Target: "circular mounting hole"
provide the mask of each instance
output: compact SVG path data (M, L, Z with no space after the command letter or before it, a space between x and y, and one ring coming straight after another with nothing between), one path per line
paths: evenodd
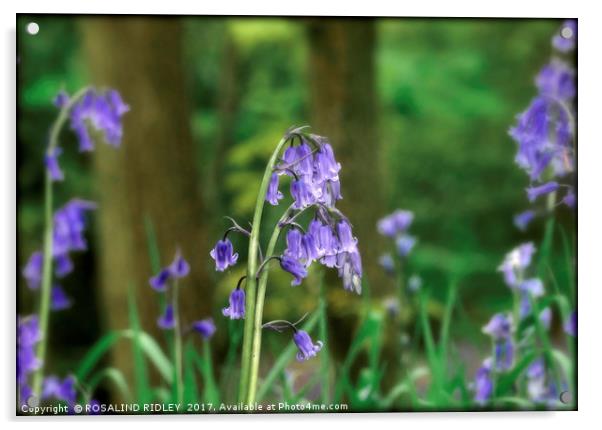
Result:
M561 36L566 39L569 39L573 37L573 31L572 29L568 27L564 27L561 31Z
M38 24L34 22L29 22L26 27L26 31L31 35L36 35L39 31L39 26Z

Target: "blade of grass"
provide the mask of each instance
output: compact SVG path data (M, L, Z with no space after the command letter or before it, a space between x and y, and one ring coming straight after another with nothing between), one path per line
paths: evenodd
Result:
M198 401L199 397L198 386L196 378L194 360L194 352L193 345L189 342L185 345L184 362L184 398L186 403L193 403Z
M124 376L122 372L117 369L112 367L108 367L100 371L91 377L89 381L86 385L91 394L93 393L102 380L109 379L115 386L119 390L123 397L126 402L131 402L132 396Z
M130 328L133 333L133 340L132 344L134 371L136 394L136 400L141 403L146 403L151 400L150 393L150 384L147 367L142 350L140 339L140 324L135 299L135 293L134 288L131 284L128 293L128 311Z

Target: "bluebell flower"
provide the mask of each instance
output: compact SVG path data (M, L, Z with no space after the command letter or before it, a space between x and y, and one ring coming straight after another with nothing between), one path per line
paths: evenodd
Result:
M298 229L292 228L287 232L286 240L287 246L284 252L285 255L293 259L301 261L306 257L302 243L302 239L303 235Z
M389 237L394 237L405 232L410 226L413 220L414 216L412 212L399 209L378 221L377 228L380 234Z
M338 276L342 278L344 290L354 291L358 294L361 294L362 287L361 283L362 273L362 264L360 254L357 251L353 252L344 252L337 255Z
M562 202L564 204L568 207L570 208L574 208L576 203L576 197L572 188L570 188L567 192L565 196L563 197Z
M291 283L292 286L296 286L301 284L303 278L307 277L307 270L304 264L303 264L298 260L292 257L285 254L280 259L280 264L282 269L288 272L294 276L294 279Z
M158 291L164 291L167 287L167 283L171 276L171 271L167 268L161 269L157 275L149 279L149 283L152 288Z
M577 337L577 312L573 310L570 315L566 322L565 322L563 327L565 332L569 335L573 337Z
M272 205L277 206L279 201L284 198L283 193L278 190L279 182L279 177L277 173L273 173L270 180L266 196L266 201Z
M315 198L310 189L308 185L304 180L300 179L295 179L291 181L290 190L292 196L294 200L293 208L298 209L302 209L311 205L315 203Z
M55 272L56 276L60 278L64 277L73 271L74 266L69 254L64 254L60 254L55 257Z
M295 167L296 172L301 176L311 181L314 171L312 151L307 143L303 142L303 143L296 147L296 155L297 163Z
M523 271L530 265L535 249L534 244L530 242L521 245L506 254L505 258L501 265L498 267L498 271L502 272L507 285L512 288L518 287L519 279L522 278Z
M526 371L527 379L527 391L530 399L537 403L545 402L549 396L548 387L546 383L546 370L543 358L538 358L530 364Z
M484 361L481 367L477 371L475 376L475 380L474 387L475 395L474 399L477 404L483 405L487 403L491 396L493 391L493 382L491 376L492 360L488 358L484 360Z
M302 239L302 243L303 253L306 259L308 265L313 261L320 258L320 252L318 248L318 238L308 231L308 232L303 235Z
M212 337L216 330L215 324L211 318L206 319L194 322L192 325L193 330L197 332L203 339L207 340Z
M238 253L233 253L233 246L230 240L226 238L227 239L219 240L214 248L210 253L210 256L215 260L216 266L216 270L222 272L230 266L232 266L236 264L238 257Z
M339 246L339 252L353 253L357 252L357 238L353 237L351 227L347 221L343 220L337 224L337 230Z
M320 256L320 262L327 267L332 268L336 266L337 262L337 256L339 248L338 240L330 226L326 225L321 225L319 233L319 243L318 248Z
M515 159L518 165L530 175L531 180L538 180L546 168L551 165L556 176L561 176L573 170L574 162L570 145L574 133L569 114L566 107L550 97L542 96L535 98L524 113L518 114L516 126L510 129L509 135L518 143L518 149ZM555 139L550 139L550 134L554 135Z
M190 270L189 264L182 256L180 250L178 250L171 265L169 267L169 271L171 275L175 278L181 278L185 277L189 274Z
M53 103L57 108L61 109L66 106L69 102L70 98L67 92L63 90L61 90L56 96L54 100L53 99Z
M322 341L318 341L314 344L311 338L307 332L302 330L297 330L293 335L293 339L295 343L299 350L296 356L297 360L301 362L309 359L317 355L317 354L321 349L323 345Z
M497 340L505 339L511 337L513 328L512 316L501 313L496 313L490 320L482 329L483 333L484 333L492 337L492 339Z
M548 65L544 66L536 78L536 84L541 95L554 98L564 102L568 102L575 97L576 92L575 81L575 71L566 63L558 59L554 59Z
M384 269L386 273L391 274L393 274L395 269L394 265L394 261L391 255L392 254L387 253L380 256L378 262L379 260L379 265Z
M49 376L44 379L42 394L42 398L45 399L54 398L58 400L65 401L70 407L74 405L76 401L77 393L75 387L75 378L72 376L68 376L61 381L57 376Z
M557 190L559 185L556 181L551 181L544 184L537 186L533 186L526 189L529 202L533 202L540 196L548 194Z
M38 369L42 364L36 355L36 345L42 338L42 334L39 327L39 321L37 315L33 315L28 317L19 317L17 327L17 381L20 386L27 385L28 375ZM24 395L23 398L29 397Z
M232 292L229 297L229 307L223 308L222 312L224 316L228 317L233 320L238 319L245 319L245 293L243 289L236 287Z
M420 276L416 275L411 275L408 281L408 289L412 292L416 292L420 290L422 286L422 279Z
M58 311L70 308L72 305L72 300L66 294L60 285L56 284L52 287L51 294L51 309L54 311Z
M85 239L84 234L86 227L86 213L97 208L95 203L78 199L72 199L60 209L56 211L54 218L53 241L53 255L56 257L74 251L82 251L87 249L87 243Z
M163 315L158 318L157 323L160 328L164 330L169 330L175 328L176 322L172 304L166 304Z
M526 317L531 311L531 298L537 298L543 296L544 292L544 288L543 284L541 280L537 278L532 278L524 281L518 286L521 297L520 302L520 314L521 318Z
M118 92L114 90L110 90L103 94L91 89L71 108L70 117L71 128L78 137L80 151L90 151L94 149L93 142L88 129L89 126L103 133L106 143L116 147L120 145L122 136L122 116L129 111L129 106L124 103Z
M539 315L539 319L543 327L547 330L551 327L552 319L552 315L553 317L552 311L550 307L546 307L541 311Z
M30 257L28 261L23 269L22 273L26 281L29 288L33 290L37 290L40 285L42 280L43 262L43 253L40 251L35 251Z
M46 154L45 159L45 164L48 172L52 181L60 181L64 180L64 175L62 171L58 162L58 158L62 152L61 148L58 147L53 149L50 153Z
M495 366L496 370L501 371L505 371L509 370L513 367L514 361L514 346L512 338L507 337L494 342L494 358Z
M515 226L521 231L525 231L530 223L535 217L536 215L535 211L531 210L528 210L516 215L513 220Z
M554 35L552 39L552 44L555 49L560 52L565 53L569 52L575 49L576 44L577 40L577 21L573 19L568 20L564 21L557 34Z
M402 257L406 257L410 253L412 249L415 245L417 241L416 238L408 234L403 234L396 239L396 247L398 254Z
M338 182L339 178L338 175L342 165L335 160L334 153L330 144L327 143L320 146L320 148L315 155L314 172L316 181L320 183L328 181Z

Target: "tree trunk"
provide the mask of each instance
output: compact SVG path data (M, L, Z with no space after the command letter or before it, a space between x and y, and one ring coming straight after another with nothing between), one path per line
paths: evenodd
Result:
M191 266L190 276L181 281L180 304L182 324L211 315L212 295L208 274L209 246L204 227L202 198L196 166L196 156L189 125L190 110L181 43L182 25L180 20L148 17L96 17L82 19L83 47L93 82L100 87L116 88L132 109L124 116L124 135L122 147L117 150L97 144L97 152L94 156L99 194L100 260L101 292L105 322L112 329L122 329L128 326L127 292L130 287L135 287L135 294L143 329L161 339L156 321L160 312L158 295L147 282L152 275L145 224L147 218L154 224L162 267L170 263L178 247ZM122 370L130 382L133 376L131 348L113 348L113 365Z
M328 19L320 18L309 22L307 27L310 50L309 67L312 128L318 134L327 136L333 145L337 159L342 163L341 178L343 200L338 205L349 218L357 235L364 268L364 275L369 281L370 294L376 301L395 293L393 283L385 277L378 263L378 256L387 248L384 241L376 232L376 221L385 214L384 196L382 191L383 177L382 151L378 138L378 123L375 72L375 56L376 28L374 19ZM337 333L334 353L341 358L347 351L352 333L348 328L357 318L357 313L351 316L349 312L337 312L337 309L349 309L360 304L358 298L332 291L328 302L338 303L338 306L329 306L329 324L332 331ZM339 304L345 300L345 307Z

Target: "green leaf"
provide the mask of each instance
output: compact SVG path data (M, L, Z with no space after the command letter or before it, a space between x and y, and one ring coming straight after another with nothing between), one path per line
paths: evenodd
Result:
M93 393L101 381L106 378L110 380L118 389L121 393L124 399L130 403L132 396L124 376L122 372L114 367L109 367L104 369L92 376L87 384L87 388Z

